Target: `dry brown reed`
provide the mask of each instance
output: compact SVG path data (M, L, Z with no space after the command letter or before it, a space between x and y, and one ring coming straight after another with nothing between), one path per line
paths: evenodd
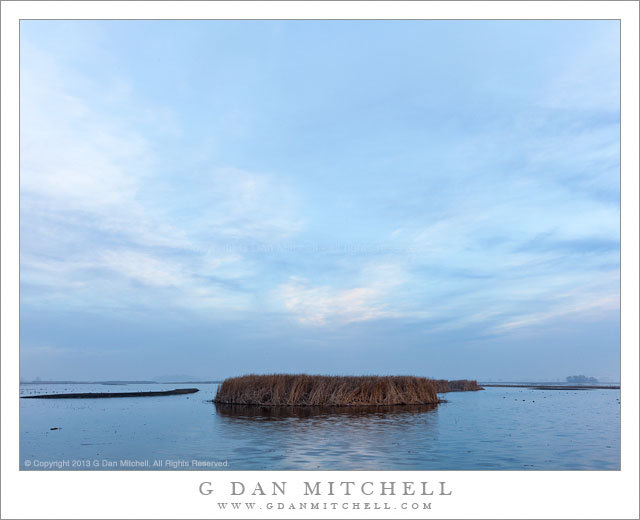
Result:
M474 391L483 390L483 388L479 386L476 380L468 380L464 379L462 380L454 380L450 381L446 380L433 380L435 384L438 393L454 392L459 391Z
M259 375L253 374L227 379L219 386L214 403L272 406L343 406L421 404L437 404L439 401L434 381L426 378L407 376L329 376L298 374L281 374Z

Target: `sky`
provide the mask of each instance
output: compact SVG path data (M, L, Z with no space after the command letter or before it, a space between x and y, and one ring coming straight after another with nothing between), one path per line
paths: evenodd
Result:
M578 373L618 382L620 357L619 23L615 21L21 21L20 76L20 367L22 379L81 380L147 379L176 374L211 380L251 373L395 374L508 381L559 380Z

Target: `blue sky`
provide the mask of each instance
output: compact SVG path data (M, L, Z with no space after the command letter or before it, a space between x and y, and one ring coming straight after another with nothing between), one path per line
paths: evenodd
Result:
M619 194L619 24L614 21L25 21L21 22L21 376L27 379L145 379L169 373L216 379L249 372L398 373L451 378L505 379L553 379L579 373L619 380Z

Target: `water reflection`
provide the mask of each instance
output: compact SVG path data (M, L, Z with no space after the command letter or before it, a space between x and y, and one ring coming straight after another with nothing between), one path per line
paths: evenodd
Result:
M353 406L332 407L268 406L215 404L216 416L220 421L218 431L223 437L234 439L235 449L228 457L231 467L243 467L249 465L256 469L266 469L276 467L286 469L379 469L388 464L397 467L411 467L418 463L416 447L426 444L420 451L429 451L437 423L437 405ZM398 456L398 452L402 453L402 460Z
M270 406L226 404L214 403L218 415L227 418L231 417L239 419L269 419L274 420L294 418L312 418L322 416L339 416L345 418L392 415L397 418L402 415L412 415L428 413L436 410L438 405L402 405L384 406L380 405L358 406Z

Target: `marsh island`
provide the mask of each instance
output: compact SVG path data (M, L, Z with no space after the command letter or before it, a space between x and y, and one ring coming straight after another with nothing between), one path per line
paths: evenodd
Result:
M435 380L423 377L407 376L332 376L297 374L280 374L258 375L253 374L224 380L218 388L214 403L223 404L273 406L344 406L436 404L440 402L438 393L456 391L481 390L476 381L462 380L457 381Z

